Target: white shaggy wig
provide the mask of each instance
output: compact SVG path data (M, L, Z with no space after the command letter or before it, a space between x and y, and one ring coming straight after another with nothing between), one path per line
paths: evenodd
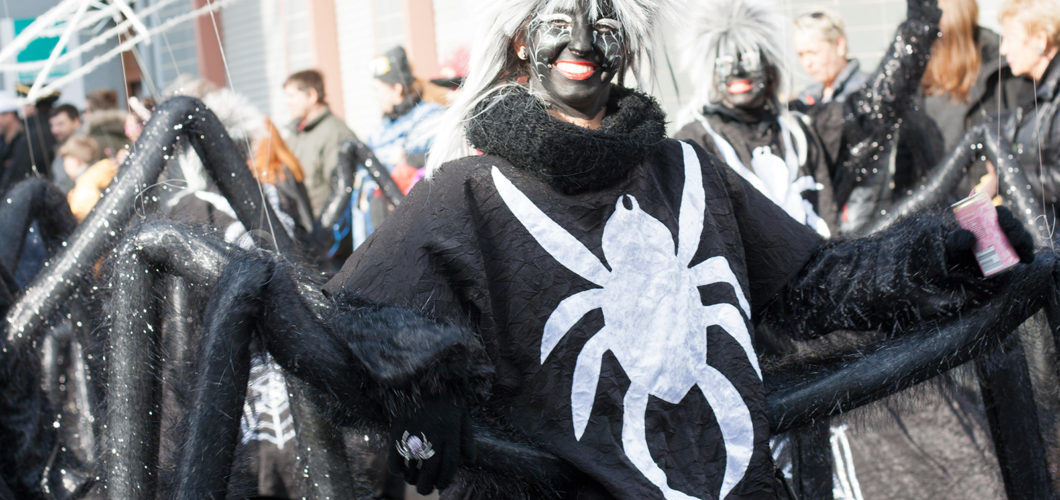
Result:
M789 63L791 59L787 41L787 23L780 5L770 0L701 0L688 8L684 35L682 63L696 85L690 104L692 111L697 112L705 105L719 102L721 98L717 94L714 83L714 70L718 47L727 43L741 53L759 51L765 61L769 61L776 70L776 82L774 96L782 104L791 91L792 81Z
M469 155L471 151L464 132L466 122L477 105L495 91L509 85L517 85L516 78L527 75L528 63L518 58L513 45L513 39L524 36L527 23L540 11L572 10L587 1L590 19L598 17L603 0L495 0L484 3L482 22L475 24L484 31L478 36L470 54L468 74L454 101L441 120L427 163L429 176L444 162ZM625 70L631 71L639 86L646 86L653 77L653 53L656 42L656 25L676 10L674 4L681 0L610 0L617 20L622 23L626 38ZM618 74L618 83L623 83L624 70Z

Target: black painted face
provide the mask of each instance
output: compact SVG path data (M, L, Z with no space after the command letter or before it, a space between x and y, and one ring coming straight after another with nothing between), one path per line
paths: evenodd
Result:
M616 19L609 1L600 2L601 12L599 18L590 20L586 1L573 11L540 12L527 26L527 46L531 70L531 85L543 90L550 105L564 114L580 118L592 119L605 107L608 99L610 82L624 66L625 52L625 31Z
M716 93L725 107L752 110L760 108L769 102L774 92L776 68L757 51L740 51L726 44L719 45L714 71L714 82Z

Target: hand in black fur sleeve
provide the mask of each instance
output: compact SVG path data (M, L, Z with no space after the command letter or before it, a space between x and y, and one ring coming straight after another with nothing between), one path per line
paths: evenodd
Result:
M958 229L949 234L946 240L946 261L952 271L968 273L977 276L983 276L974 254L974 247L976 239L973 233L965 229ZM999 205L997 212L999 225L1023 263L1034 262L1034 245L1033 236L1011 212L1008 208Z
M432 397L424 401L423 405L407 414L395 416L390 429L391 444L388 461L391 471L404 477L407 482L416 485L418 493L425 495L436 489L442 490L449 485L461 460L473 460L473 444L467 408L457 402L452 398Z
M899 220L888 229L861 239L838 239L823 243L800 271L763 310L761 319L785 329L795 338L809 338L837 330L906 329L923 322L946 317L991 295L1004 278L983 279L972 251L974 236L959 227L949 210L943 212L919 214ZM999 209L999 222L1023 261L1028 262L1033 259L1031 236L1006 209Z

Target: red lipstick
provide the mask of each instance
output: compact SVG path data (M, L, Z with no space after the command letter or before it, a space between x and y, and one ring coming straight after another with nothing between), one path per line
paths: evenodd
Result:
M556 62L553 66L555 70L565 77L572 80L584 80L593 76L599 66L594 63L586 61L562 60Z

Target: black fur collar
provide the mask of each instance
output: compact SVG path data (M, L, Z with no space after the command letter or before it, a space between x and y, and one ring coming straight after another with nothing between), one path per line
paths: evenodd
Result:
M471 145L482 152L502 157L518 168L539 177L563 193L572 194L606 188L625 178L628 172L643 161L646 155L665 140L665 116L654 99L642 93L612 85L606 112L600 129L592 130L567 123L554 118L547 113L545 105L523 88L513 86L500 91L478 105L468 123L466 133Z

